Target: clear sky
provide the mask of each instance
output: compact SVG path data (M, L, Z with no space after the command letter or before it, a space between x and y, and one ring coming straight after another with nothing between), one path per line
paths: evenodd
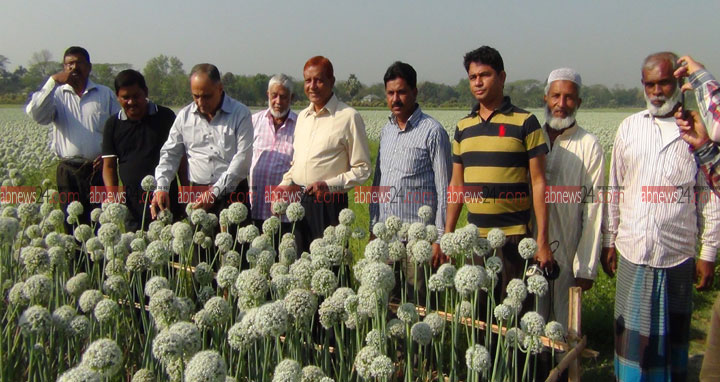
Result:
M9 67L26 66L33 52L48 49L58 61L65 48L71 45L81 45L89 50L93 63L129 63L141 71L148 59L161 54L179 57L186 70L198 62L213 62L224 72L246 74L283 72L300 79L304 62L313 55L325 55L333 62L337 80L344 80L352 72L365 84L380 82L387 66L397 59L413 64L420 79L455 85L465 74L462 64L463 53L483 45L495 46L503 56L509 81L532 78L544 81L550 70L563 66L575 67L581 73L585 84L638 86L641 60L649 53L665 49L692 56L720 75L719 22L720 0L633 1L600 0L538 1L505 0L445 1L346 1L258 1L224 0L187 1L133 0L2 0L0 4L0 53L10 59Z

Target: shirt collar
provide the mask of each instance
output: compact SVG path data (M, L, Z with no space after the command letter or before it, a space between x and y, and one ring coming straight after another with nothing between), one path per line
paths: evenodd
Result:
M417 126L422 118L423 111L422 113L420 106L416 102L415 109L411 115L408 119L405 130L412 127ZM398 126L397 119L395 115L391 113L388 118L393 125Z
M88 78L86 86L84 91L83 94L85 94L89 92L94 89L98 89L98 85L96 84ZM76 93L74 89L71 85L67 83L63 85L62 90L64 91L68 91L74 93Z
M338 107L339 101L336 95L333 93L331 97L328 101L319 112L315 113L315 109L313 104L311 103L307 109L306 116L309 116L313 114L318 115L322 115L325 111L332 116L334 115Z
M155 104L151 101L148 100L148 104L147 105L148 111L146 116L155 114L158 112L158 108L156 104ZM118 113L118 119L123 121L128 120L128 118L124 110L125 109L120 108L120 110Z
M512 108L511 100L509 96L504 96L502 101L500 105L497 109L493 111L491 117L498 113L506 114L510 112ZM470 115L479 115L480 106L478 102L473 108Z

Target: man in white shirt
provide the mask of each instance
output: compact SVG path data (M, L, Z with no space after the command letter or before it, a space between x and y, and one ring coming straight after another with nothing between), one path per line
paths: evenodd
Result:
M560 270L558 278L551 282L549 298L542 299L543 314L567 327L568 317L568 292L570 287L578 286L585 290L590 289L597 274L597 266L601 249L602 203L597 196L605 185L603 150L598 139L577 124L575 115L582 102L580 97L581 77L574 69L561 68L550 72L545 89L546 116L543 131L550 150L546 157L546 202L548 211L549 241L559 243L554 255ZM567 194L572 195L573 200L562 199Z
M158 212L170 206L169 190L170 180L175 177L183 155L187 156L190 185L205 189L192 206L217 214L230 203L242 202L249 208L248 185L247 179L252 155L253 131L250 111L246 106L230 97L224 92L219 70L213 64L197 64L190 72L190 85L194 102L180 110L171 129L167 140L161 149L159 163L155 170L157 189L153 196L151 212L154 219Z
M680 106L679 82L673 77L677 56L668 51L647 56L642 67L642 80L648 109L625 119L619 127L614 144L608 184L611 190L618 190L622 197L612 199L608 204L601 259L604 270L611 276L618 272L615 305L615 373L619 381L650 379L681 381L686 380L693 280L696 272L701 275L713 271L716 254L720 241L720 211L717 198L698 195L695 189L707 190L707 181L696 165L688 144L681 139L674 114ZM700 239L699 259L695 259L698 234Z
M84 209L78 223L89 223L90 210L101 202L90 203L90 186L103 186L101 151L104 124L109 117L119 112L120 108L113 91L105 86L93 83L89 78L92 67L89 54L84 48L74 46L67 49L63 56L63 70L52 75L40 90L32 94L31 100L26 107L26 113L39 124L51 124L53 128L51 145L60 160L56 171L58 191L62 194L60 198L62 210L66 210L67 204L75 200L81 201Z

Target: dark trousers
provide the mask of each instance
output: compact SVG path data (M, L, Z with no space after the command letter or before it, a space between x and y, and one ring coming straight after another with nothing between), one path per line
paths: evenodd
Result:
M296 223L295 231L296 241L298 244L298 255L305 251L309 252L310 245L313 240L323 237L324 230L329 226L335 226L339 224L339 215L340 211L348 207L348 198L346 193L329 192L322 195L303 195L301 203L305 211L305 217L300 221Z
M101 206L102 200L90 202L90 194L91 186L103 186L102 171L93 169L93 161L75 162L63 160L58 165L56 171L56 177L58 190L60 194L60 203L62 211L67 213L67 205L73 201L79 201L83 206L83 214L78 217L80 224L90 224L90 214L92 209L97 208ZM72 227L65 222L66 232L72 233Z
M249 188L247 179L243 179L233 191L227 191L216 198L213 205L207 210L208 213L212 213L219 216L220 212L231 204L237 202L243 203L246 207L248 212L247 218L245 222L249 222L250 218L250 209ZM191 186L212 187L212 185L200 184L191 181ZM240 224L243 226L247 224Z

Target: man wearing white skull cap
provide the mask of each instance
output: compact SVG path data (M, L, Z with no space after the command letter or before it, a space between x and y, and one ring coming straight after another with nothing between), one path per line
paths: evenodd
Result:
M552 249L558 243L554 255L560 270L558 278L550 282L549 296L542 300L540 309L545 316L561 323L567 328L568 316L568 292L570 287L579 286L584 290L590 289L597 274L597 266L601 250L602 203L598 196L605 184L603 151L598 139L577 124L575 118L577 110L581 106L580 89L582 85L580 74L569 68L561 68L552 71L548 77L544 98L546 105L543 132L550 149L546 159L546 202L548 213L548 235Z

